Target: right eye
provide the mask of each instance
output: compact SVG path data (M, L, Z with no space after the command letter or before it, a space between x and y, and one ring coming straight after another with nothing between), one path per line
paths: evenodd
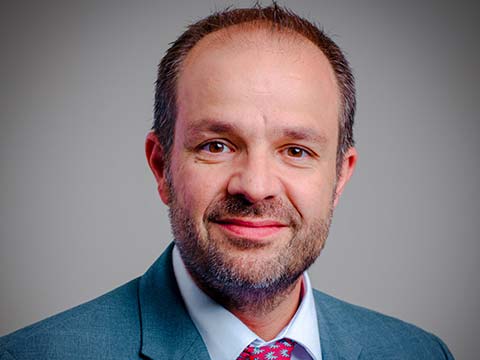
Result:
M200 148L200 150L208 152L214 154L231 152L232 151L230 147L224 143L219 141L213 141L203 144Z

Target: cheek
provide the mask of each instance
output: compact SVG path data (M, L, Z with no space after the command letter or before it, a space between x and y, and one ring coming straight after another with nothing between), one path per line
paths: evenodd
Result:
M225 185L226 181L216 172L210 169L194 166L184 166L177 170L173 176L174 186L176 193L177 200L195 216L202 216L206 208L213 202L224 194L226 187Z
M320 177L316 176L303 179L296 177L294 182L290 180L286 183L287 195L290 201L297 210L306 221L309 222L320 217L324 218L329 215L332 204L334 189L334 176L328 176Z

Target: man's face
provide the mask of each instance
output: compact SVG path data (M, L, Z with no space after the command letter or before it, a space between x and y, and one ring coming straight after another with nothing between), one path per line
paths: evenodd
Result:
M336 158L340 101L333 70L322 52L311 43L291 37L274 39L262 33L249 33L248 41L246 34L234 34L232 39L213 44L215 37L208 35L187 56L178 81L178 114L168 176L159 180L167 185L159 188L162 198L169 206L174 236L188 270L203 288L218 296L232 297L244 293L272 294L290 287L319 254L325 242L336 197ZM355 153L348 153L345 167L349 176L354 164ZM341 189L346 180L341 173L337 184Z

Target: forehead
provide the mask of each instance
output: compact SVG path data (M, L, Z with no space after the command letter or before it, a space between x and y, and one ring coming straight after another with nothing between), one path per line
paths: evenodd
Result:
M334 119L334 124L338 127L338 119L340 98L335 76L332 68L326 57L319 48L307 39L297 34L275 32L270 28L249 28L234 26L209 34L197 43L184 60L179 76L177 92L178 119L210 117L220 111L234 113L240 117L250 111L256 111L272 117L287 118L293 116L314 119L318 121Z

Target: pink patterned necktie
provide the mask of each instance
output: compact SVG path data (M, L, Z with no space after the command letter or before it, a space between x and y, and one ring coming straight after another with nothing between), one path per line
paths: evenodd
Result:
M289 339L284 338L284 339L279 340L272 344L264 346L259 347L255 347L251 345L244 349L244 350L236 360L276 360L291 359L291 353L294 347L295 342Z

